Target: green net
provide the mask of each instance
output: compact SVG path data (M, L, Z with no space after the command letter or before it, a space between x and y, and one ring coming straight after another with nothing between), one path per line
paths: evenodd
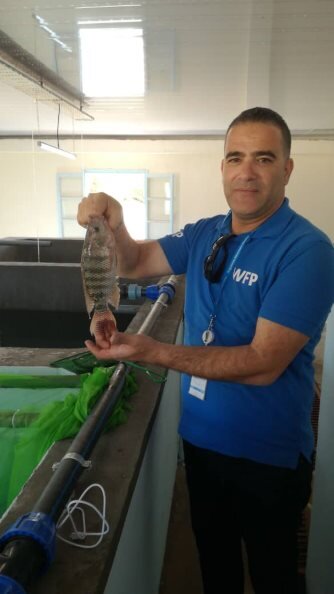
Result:
M64 358L55 361L50 364L52 367L64 369L71 372L78 373L83 373L92 371L95 367L100 366L110 367L116 362L111 360L103 361L97 360L88 350L80 353ZM127 366L145 373L154 383L164 383L166 380L166 376L156 372L144 366L132 361L123 361Z
M108 367L112 366L116 362L112 361L107 361L97 360L95 356L88 351L84 351L68 357L67 357L53 361L50 365L54 368L60 368L74 373L79 374L90 372L97 367Z
M91 373L75 376L61 369L42 368L43 374L30 374L10 373L6 370L0 377L0 388L0 444L2 455L2 462L0 466L0 515L5 511L22 487L51 445L61 439L75 437L98 399L107 387L116 366L110 367L94 367ZM137 384L132 371L126 375L124 384L118 403L109 420L106 429L113 427L125 422L130 408L129 399L137 389Z

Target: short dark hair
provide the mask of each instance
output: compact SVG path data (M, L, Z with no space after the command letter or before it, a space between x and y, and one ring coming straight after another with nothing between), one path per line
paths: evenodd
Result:
M269 108L263 107L254 107L243 111L232 121L227 130L225 139L231 128L239 124L251 122L259 122L273 125L279 128L282 134L284 148L285 148L289 157L291 149L291 133L289 128L282 116Z

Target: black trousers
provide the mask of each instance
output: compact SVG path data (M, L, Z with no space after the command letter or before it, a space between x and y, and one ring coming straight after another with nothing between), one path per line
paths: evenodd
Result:
M205 594L244 594L244 574L241 541L245 544L251 581L256 594L298 594L297 561L297 533L302 511L309 499L311 487L312 465L302 455L295 470L258 463L246 459L234 458L199 448L184 441L186 473L190 502L192 525L197 544Z

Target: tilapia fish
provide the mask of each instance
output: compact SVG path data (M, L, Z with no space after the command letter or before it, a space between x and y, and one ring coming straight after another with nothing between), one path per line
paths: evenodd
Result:
M95 335L97 328L103 329L116 327L116 320L111 310L117 309L119 305L120 293L116 271L117 262L114 235L104 217L97 217L92 219L88 225L83 247L81 259L81 267L85 300L88 313L91 319L90 330L91 334Z

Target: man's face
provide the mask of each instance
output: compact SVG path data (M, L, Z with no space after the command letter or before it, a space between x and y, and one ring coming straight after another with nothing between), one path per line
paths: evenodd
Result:
M226 198L234 216L243 221L263 220L271 215L281 204L284 198L286 186L293 168L293 162L287 155L284 149L282 135L280 129L274 125L254 122L238 124L230 129L225 144L225 156L222 162L223 185Z

